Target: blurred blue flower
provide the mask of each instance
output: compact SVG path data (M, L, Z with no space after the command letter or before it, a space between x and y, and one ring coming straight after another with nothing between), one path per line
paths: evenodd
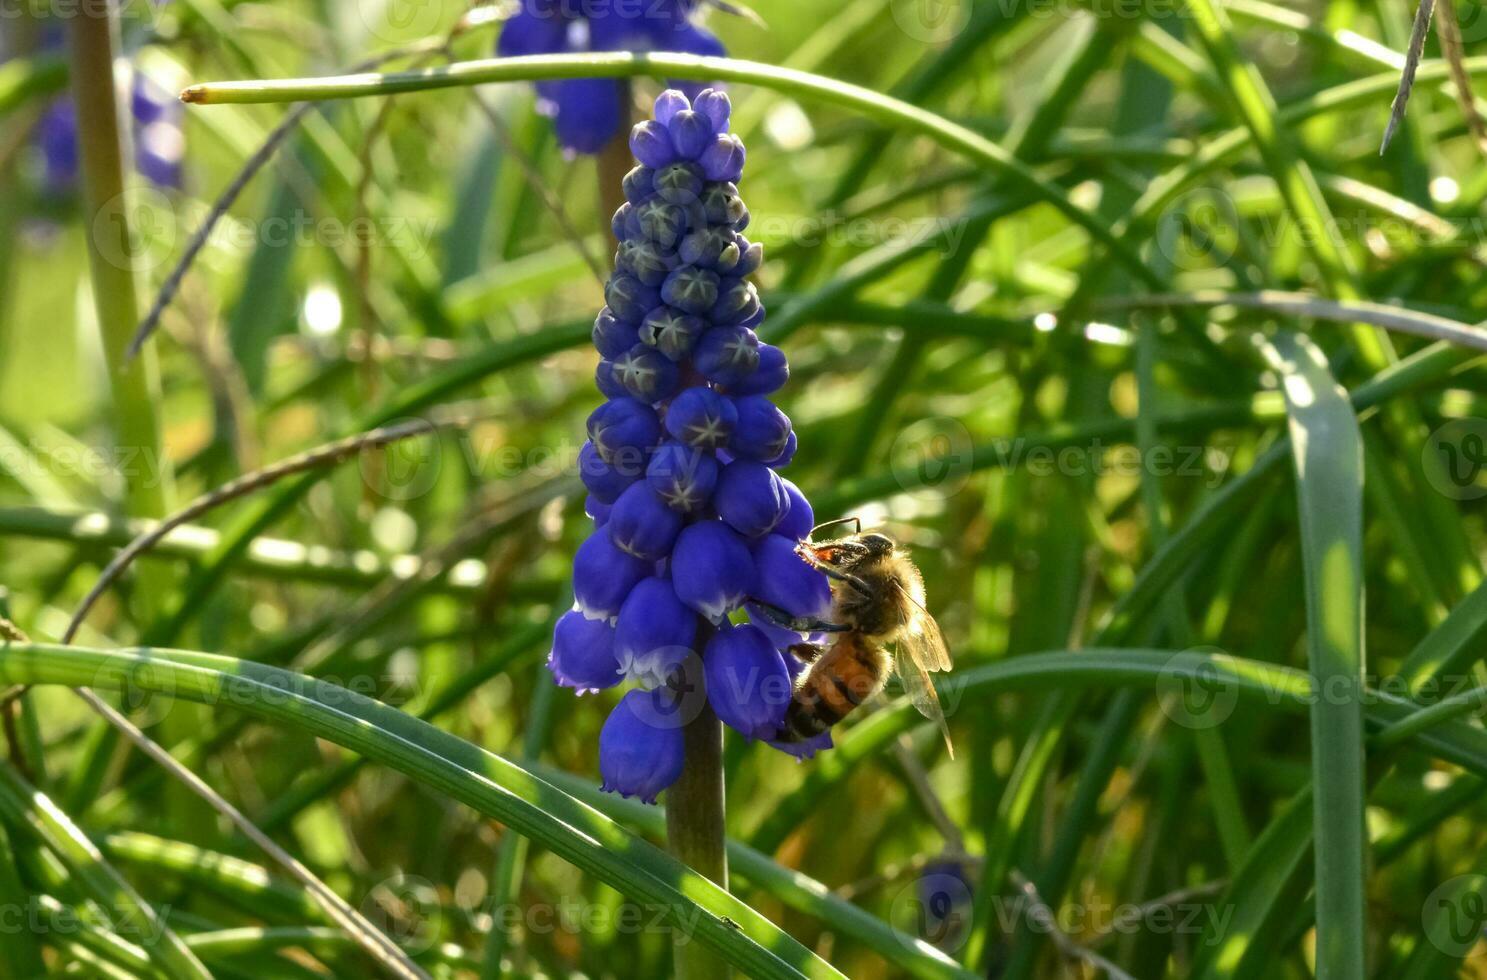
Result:
M725 48L715 35L693 22L699 0L522 0L520 10L507 21L497 42L497 54L502 57L599 51L665 51L711 56L726 55ZM540 112L553 117L559 142L569 151L595 154L619 132L624 114L624 83L614 79L565 79L536 83ZM712 125L713 116L709 114L708 140L727 129L726 113L721 124ZM696 92L701 86L691 83L676 83L680 94Z
M794 552L812 527L812 509L800 490L773 470L793 456L795 441L789 419L768 398L790 373L782 350L759 343L753 329L766 315L755 287L744 278L759 268L763 249L740 234L749 217L734 183L743 160L742 146L725 133L731 110L726 95L706 90L693 101L671 89L657 100L655 119L636 127L630 142L642 162L623 180L627 201L613 217L620 248L592 334L600 360L595 380L607 400L590 415L578 465L597 530L578 548L573 571L577 612L561 620L550 663L558 682L585 690L607 685L615 675L644 689L627 693L604 727L599 753L606 789L651 800L681 773L681 729L688 694L704 695L722 720L747 737L768 740L778 731L803 663L790 649L806 638L763 621L732 625L741 609L756 618L761 601L796 616L823 616L830 610L828 581ZM801 759L831 745L830 735L778 748Z

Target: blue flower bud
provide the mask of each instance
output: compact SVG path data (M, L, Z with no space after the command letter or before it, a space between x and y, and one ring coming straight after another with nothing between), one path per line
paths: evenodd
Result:
M682 263L710 269L717 268L724 250L733 246L734 234L724 226L710 225L692 232L683 238L678 248L678 257Z
M712 501L721 519L746 537L755 538L772 531L788 513L790 500L781 480L773 471L761 463L747 459L736 459L723 468Z
M786 449L791 431L790 419L765 396L750 395L732 398L739 417L729 448L739 456L762 461L773 460Z
M630 203L626 202L615 211L611 219L611 231L614 238L622 243L627 237L626 229L633 207Z
M724 386L733 386L741 382L757 368L759 357L759 342L753 331L745 327L733 326L719 326L707 331L698 341L693 354L694 367L709 381Z
M497 54L501 57L510 57L552 53L561 49L567 28L566 22L560 17L551 16L550 12L536 9L535 5L523 4L523 8L508 19L503 26L497 42Z
M792 430L786 441L786 445L778 455L765 461L765 465L773 469L778 469L787 466L793 459L797 449L798 442L795 434Z
M652 310L641 324L639 337L642 342L651 345L672 361L681 361L693 348L697 340L707 328L706 322L672 307L663 305Z
M653 403L666 399L676 392L680 384L680 371L676 364L654 348L643 343L638 343L614 361L612 371L614 377L627 393L639 401Z
M613 466L602 458L592 442L586 441L579 451L577 459L580 477L585 486L595 499L605 504L612 504L624 490L639 480L644 471L645 461L641 453L630 451L622 452Z
M622 398L609 401L598 407L587 419L587 432L601 458L612 463L623 450L648 450L661 442L661 424L656 412L650 406L633 399Z
M661 93L654 102L654 119L664 126L669 125L670 121L678 112L692 109L692 105L683 92L669 88Z
M665 557L669 554L682 525L682 516L666 504L645 481L638 481L622 492L611 508L607 529L614 544L623 551L649 561L655 561Z
M689 387L676 397L668 408L665 423L666 430L672 437L689 446L706 450L720 449L728 444L737 420L737 412L731 401L706 386Z
M630 148L634 156L642 164L657 170L676 160L676 154L668 134L667 127L653 120L647 120L638 124L632 129L629 141Z
M569 611L560 618L556 626L547 665L558 685L576 689L581 694L612 687L621 681L621 673L615 650L616 630L604 621L588 619L580 611Z
M678 596L689 606L713 622L720 622L750 594L755 584L755 573L752 557L743 539L727 525L718 520L704 520L683 529L672 550L671 573Z
M719 89L705 88L697 95L692 104L694 110L707 116L715 133L727 133L730 121L731 101L726 93Z
M596 366L595 373L595 382L598 389L607 399L612 399L629 397L630 393L614 373L614 362L606 359L601 359Z
M689 205L697 201L704 184L700 170L695 163L688 162L679 162L668 165L655 173L654 184L655 193L663 200L678 205Z
M687 229L687 213L678 205L667 202L656 196L637 206L633 213L636 227L641 235L667 249L674 248Z
M710 453L675 442L664 442L655 452L646 471L646 480L653 490L673 509L683 514L696 512L704 507L712 498L720 469L718 462Z
M785 518L776 528L774 533L788 538L796 542L806 540L815 526L815 521L813 508L800 489L788 478L780 477L791 502L791 506Z
M585 496L584 508L585 514L593 520L596 528L603 528L607 523L612 506L599 500L591 493Z
M759 359L755 370L728 388L729 394L734 396L757 395L768 395L782 388L789 378L789 366L784 352L774 345L759 343L758 348Z
M612 276L605 287L605 300L617 318L633 323L639 323L649 311L660 303L660 295L656 288L646 285L633 275L621 272Z
M721 325L738 324L751 318L760 309L760 302L756 287L751 283L744 280L730 277L721 282L718 298L710 313L710 318L714 324Z
M626 679L651 687L660 687L692 652L699 624L697 613L679 599L670 581L660 577L651 577L637 584L621 608L615 634L614 656Z
M638 206L652 196L653 190L654 170L641 164L628 172L623 179L622 188L628 203L633 206ZM617 238L622 237L617 234Z
M745 165L746 151L742 142L736 135L716 135L713 142L697 157L707 179L713 181L737 181L741 175Z
M635 345L642 338L634 324L616 317L613 310L606 306L593 321L593 346L599 350L599 357L606 357L612 360Z
M703 659L708 702L722 721L748 738L763 739L776 735L780 730L793 690L784 660L764 633L752 625L721 628L708 643Z
M620 241L615 258L616 268L620 271L630 273L648 287L659 287L669 272L678 264L676 254L663 249L657 244L645 239L634 239Z
M680 158L687 160L696 160L713 142L716 136L710 119L705 115L689 110L683 110L676 113L666 126L673 147Z
M796 539L772 532L754 544L752 552L758 579L753 597L797 617L811 617L829 619L832 606L832 597L827 577L796 554Z
M700 203L708 222L714 225L731 227L744 213L744 206L735 184L726 181L722 182L713 181L705 185L701 196Z
M742 277L750 275L757 271L762 265L764 254L764 248L762 243L755 242L751 243L740 235L736 242L742 252L739 264L732 270L732 274Z
M711 310L717 300L719 280L717 275L710 271L684 265L671 272L662 284L660 294L667 304L693 314L704 314Z
M663 688L650 691L636 690L628 691L609 716L600 732L600 753L601 789L627 797L636 796L647 803L655 803L658 794L676 781L683 771L685 753L679 707L670 693Z
M650 574L652 569L650 563L618 549L606 528L597 530L579 547L574 560L574 593L577 606L589 619L609 619L618 615L623 602L635 584Z

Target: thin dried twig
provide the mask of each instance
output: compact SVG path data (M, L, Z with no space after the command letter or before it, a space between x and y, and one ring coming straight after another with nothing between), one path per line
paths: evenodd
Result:
M1487 123L1477 108L1472 89L1470 76L1465 64L1465 49L1453 0L1437 0L1440 8L1437 27L1441 42L1442 53L1450 69L1457 100L1468 128L1483 156L1487 158Z
M1026 915L1031 925L1047 934L1061 954L1068 959L1081 961L1093 968L1104 972L1109 980L1135 980L1132 976L1096 952L1076 942L1059 928L1054 912L1042 899L1033 883L1017 869L1012 869L1010 877L1028 900L1029 905Z
M1381 142L1380 155L1386 152L1398 127L1403 120L1429 29L1434 7L1434 0L1420 0L1416 13L1399 86L1391 106L1391 114Z

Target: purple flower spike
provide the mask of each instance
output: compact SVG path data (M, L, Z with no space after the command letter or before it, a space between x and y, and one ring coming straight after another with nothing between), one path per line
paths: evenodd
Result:
M547 663L556 683L560 686L576 689L579 694L594 692L617 685L622 678L615 652L615 629L606 622L588 619L577 610L565 613L556 624L552 648Z
M828 578L810 565L795 552L796 539L772 532L753 545L753 551L758 577L755 598L797 617L830 618L832 599Z
M709 453L677 442L666 442L654 452L646 472L647 482L668 506L680 513L694 513L702 509L712 498L720 469L717 459Z
M587 618L607 620L617 616L623 602L635 584L651 573L651 564L614 546L607 528L596 531L579 547L574 560L574 592L577 605Z
M750 328L735 326L718 326L706 332L698 342L694 354L694 363L698 371L715 384L730 386L741 383L756 370L759 361L758 338Z
M753 460L737 459L722 469L714 497L714 506L722 520L747 537L756 538L769 533L785 518L790 507L790 500L781 480L771 469Z
M676 160L676 154L669 136L667 127L653 120L647 120L636 125L632 130L629 141L630 148L635 157L643 165L658 169Z
M664 126L669 126L672 119L678 112L691 110L692 106L685 94L675 89L667 89L658 96L654 104L654 116L657 122Z
M698 160L707 179L713 181L737 181L741 176L746 161L746 151L740 138L730 135L717 135L711 145L703 151Z
M624 391L637 400L648 403L654 403L672 396L680 386L680 373L676 364L654 348L643 343L638 343L628 351L613 362L612 375Z
M692 108L708 118L715 134L724 134L728 130L731 112L731 101L726 93L718 89L708 88L701 91L693 101Z
M603 790L618 793L625 797L635 796L647 803L655 803L658 795L681 776L685 759L680 710L673 697L664 688L651 691L633 690L625 695L609 716L600 733L600 766Z
M789 367L784 352L771 344L759 343L758 348L759 359L755 370L729 389L731 395L769 395L783 387L789 376Z
M731 401L709 388L700 386L686 389L674 399L668 410L665 425L668 434L679 441L697 449L714 450L725 447L729 442L737 421L737 411Z
M774 533L788 538L796 542L806 540L815 525L814 512L812 506L797 486L789 479L780 477L791 502L791 507L785 518L776 528Z
M670 507L654 491L647 482L638 481L626 489L613 504L607 526L612 541L622 551L648 561L656 561L668 556L681 528L682 516Z
M611 505L624 490L641 478L644 469L636 465L636 459L616 459L617 465L612 465L601 457L592 442L586 441L579 451L577 459L581 481L597 501Z
M703 659L708 700L721 720L748 738L765 739L779 733L792 693L792 687L788 671L781 656L764 633L751 624L720 629L709 642Z
M644 580L634 587L621 609L616 629L614 652L618 668L628 680L650 687L660 687L692 652L699 624L697 614L679 599L670 581L658 576Z
M755 571L752 557L743 539L722 521L705 520L685 528L678 537L672 553L672 576L679 597L689 606L713 622L721 622L730 612L739 607L755 586Z
M650 406L629 398L620 398L604 403L588 417L587 428L589 436L601 458L612 463L626 450L639 451L650 449L659 443L661 438L661 423L655 411Z
M729 448L740 456L763 461L773 460L785 452L792 429L789 418L765 396L750 395L733 399L738 415L738 422Z
M668 123L667 128L673 147L680 158L688 160L695 160L714 142L716 135L710 119L704 115L690 110L684 110L677 113Z

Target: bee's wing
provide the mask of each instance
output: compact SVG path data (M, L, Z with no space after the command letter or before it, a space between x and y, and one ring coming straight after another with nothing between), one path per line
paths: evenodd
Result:
M910 604L913 614L899 637L898 644L901 649L905 648L914 661L924 669L932 672L945 671L951 668L949 653L942 634L936 621L912 591L899 586L900 591Z
M916 709L927 718L935 722L943 735L949 755L953 759L953 747L942 707L928 673L919 660L910 652L908 644L899 642L895 654L895 667L899 678Z

